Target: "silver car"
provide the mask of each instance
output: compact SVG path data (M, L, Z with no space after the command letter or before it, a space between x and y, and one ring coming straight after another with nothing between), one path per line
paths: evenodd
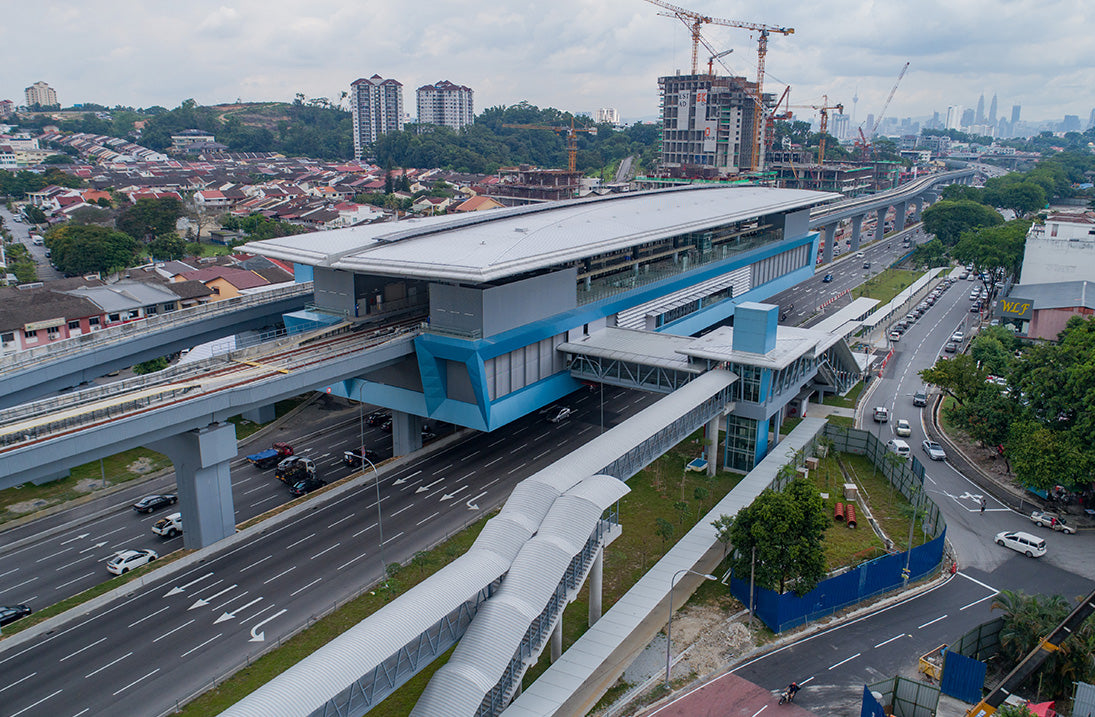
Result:
M923 450L926 452L931 460L936 460L941 461L946 459L946 455L941 445L933 441L927 439L922 442Z

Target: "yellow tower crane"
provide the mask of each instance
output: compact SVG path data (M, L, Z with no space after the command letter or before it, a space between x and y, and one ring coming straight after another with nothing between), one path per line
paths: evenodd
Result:
M716 18L700 13L688 10L661 0L645 0L666 10L665 16L676 17L690 29L692 38L691 74L697 74L698 66L698 47L701 41L700 29L705 24L731 27L753 31L759 33L758 46L758 59L755 102L757 106L753 115L753 146L751 170L760 169L764 147L762 130L763 100L763 79L765 71L765 61L769 35L774 32L785 35L795 34L794 28L780 27L756 23Z
M527 124L503 124L502 126L507 128L538 129L553 131L560 134L565 133L568 156L568 171L576 172L577 132L586 132L592 135L597 135L597 127L576 127L572 116L570 126Z

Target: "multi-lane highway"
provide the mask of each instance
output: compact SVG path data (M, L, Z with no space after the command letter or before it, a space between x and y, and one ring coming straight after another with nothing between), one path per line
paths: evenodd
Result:
M384 474L381 484L382 526L378 524L375 486L368 481L333 500L316 502L316 508L265 531L260 537L216 554L199 565L142 589L33 643L0 653L0 713L7 717L68 714L150 715L164 712L246 661L273 640L277 640L378 579L385 563L405 560L502 502L518 481L598 434L601 426L600 393L587 392L566 403L577 410L569 420L553 425L542 415L531 415L490 434L480 433ZM236 472L246 482L235 486L234 494L254 510L272 507L287 497L283 484L247 466ZM649 394L610 389L604 392L604 426L612 426L657 399ZM125 531L107 537L86 525L78 530L89 535L71 546L114 540L98 549L105 553L124 536L144 534L148 526L124 507L103 526L125 523ZM340 437L333 432L301 445L319 460L332 461L355 441L361 424L355 423ZM154 544L151 534L140 545Z

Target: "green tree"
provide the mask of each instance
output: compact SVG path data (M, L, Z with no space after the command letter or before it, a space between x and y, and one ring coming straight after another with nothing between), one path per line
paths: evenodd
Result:
M795 478L782 493L769 489L761 493L751 505L739 511L730 530L734 550L731 556L731 564L737 576L750 575L753 551L756 555L755 572L757 584L783 593L789 587L798 595L804 595L815 587L825 573L825 562L821 539L828 522L821 498L813 484L801 478Z
M986 445L993 446L1007 444L1010 439L1012 425L1023 418L1022 410L1016 401L1003 393L997 385L985 383L976 395L965 404L954 404L944 408L944 414L949 422L966 431L975 439ZM1008 450L1009 464L1011 456Z
M1084 487L1089 484L1093 466L1090 453L1070 432L1052 430L1030 420L1016 422L1011 425L1006 449L1010 465L1023 484L1047 491L1056 485L1062 485L1071 489Z
M118 229L137 239L148 240L174 231L177 220L181 217L183 212L181 203L174 197L157 198L142 198L124 209L117 218L116 225Z
M186 245L176 232L170 232L157 237L150 241L148 247L150 255L153 259L164 261L182 259L186 254Z
M711 523L716 530L716 539L724 545L724 556L728 552L732 539L732 530L734 522L734 517L723 514Z
M655 521L655 534L659 536L662 540L663 546L669 542L673 537L675 533L675 528L671 522L661 517L657 517Z
M957 354L952 359L941 358L932 366L919 372L920 377L926 382L940 388L960 404L964 404L970 401L977 395L984 385L988 372L978 367L974 359L967 354Z
M968 200L949 201L941 200L921 212L925 232L935 235L947 248L956 244L962 233L974 229L1002 224L1004 220L1000 214L990 207Z
M938 238L933 237L932 239L917 246L912 255L911 260L918 265L929 268L947 266L951 263L946 248Z
M139 375L143 375L164 370L169 366L169 360L165 357L160 357L136 364L132 369L134 374Z
M95 272L107 273L131 265L137 256L135 240L127 234L101 226L68 224L53 228L46 236L46 245L50 248L53 262L62 272L76 274Z
M42 164L49 165L66 165L74 163L72 157L64 153L47 156L43 161Z
M29 223L34 224L45 224L48 220L44 212L38 207L34 205L28 204L23 207L23 213Z
M1031 223L1025 220L1017 220L1001 225L964 232L950 253L959 261L965 263L972 263L976 272L989 274L993 281L1018 274L1023 257L1026 235Z

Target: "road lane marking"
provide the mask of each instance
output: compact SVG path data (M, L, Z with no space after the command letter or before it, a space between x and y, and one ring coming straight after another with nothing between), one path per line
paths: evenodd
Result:
M292 566L286 570L270 578L263 582L264 585L269 583L295 570L296 566Z
M489 462L484 465L484 468L489 467L494 464L502 460L503 460L504 457L499 457Z
M351 513L343 518L338 520L333 523L328 525L327 529L333 528L335 526L350 519L350 518L354 517L355 513Z
M888 644L901 638L907 636L906 632L895 636L885 641L875 645L874 648L876 649Z
M84 539L89 537L90 533L84 533L69 539L60 543L61 546L66 545L69 543Z
M829 667L828 670L832 670L860 656L862 653L856 653L856 654L841 661Z
M437 470L436 470L431 474L433 475L437 475L446 470L452 467L452 463L449 464Z
M286 550L292 549L294 547L310 539L316 535L316 533L311 533L311 534L287 546Z
M177 586L170 589L163 597L166 597L184 592L186 588L188 588L207 579L213 575L213 572L209 572L204 575L192 581L181 586Z
M995 594L999 592L999 590L985 583L975 579L962 572L958 572L957 575L983 587L989 590Z
M414 506L411 504L391 514L391 518L392 517L396 516Z
M523 463L519 466L509 471L508 471L507 475L512 474L528 465L527 461Z
M269 555L239 570L243 572L273 557L273 555Z
M84 676L86 680L87 679L110 667L133 654L132 651L116 659L94 671Z
M0 693L24 681L33 677L39 673L35 671L18 680L17 680L2 688L0 688Z
M74 548L65 548L65 549L49 555L43 557L36 560L35 563L40 563L44 561L70 551Z
M91 576L92 576L96 573L92 572L78 577L61 585L56 586L54 590L60 589Z
M12 714L11 717L17 717L22 714L46 701L51 698L62 692L62 690L58 689L53 693L43 698L19 711Z
M231 603L246 596L250 591L244 591L238 594L231 598L223 602L219 605L213 608L214 612L222 610L226 606Z
M373 524L366 528L353 534L352 537L355 538L366 532L376 526L376 523L373 523Z
M250 616L241 620L240 623L241 625L246 622L255 618L269 610L274 609L277 605L271 605L266 607Z
M310 557L310 559L314 559L325 554L326 553L336 548L342 543L336 542L335 544L329 547Z
M368 553L362 553L343 564L339 566L336 570L341 570L356 561L367 556Z
M267 486L264 485L260 485L260 486L244 492L240 496L245 496L257 491L261 490Z
M249 507L255 507L269 501L278 499L281 497L278 495L274 495L264 499L256 502L249 505Z
M80 717L86 713L90 711L90 708L85 708L71 717Z
M436 512L416 524L418 526L420 526L437 516L439 515L439 512Z
M152 671L148 673L118 690L113 693L113 696L117 696L118 694L135 685L154 674L160 671L160 668L157 668Z
M197 646L181 654L179 658L184 658L193 652L207 645L222 636L223 633L218 633L218 634Z
M0 594L1 594L30 583L38 579L38 575L25 581L10 587L0 590Z
M317 578L306 585L291 593L290 594L291 597L296 595L301 592L314 585L322 580L322 578Z
M164 611L169 609L170 606L165 606L160 609L128 625L127 624L127 628L131 628L140 623L155 616Z
M0 577L3 577L14 572L18 571L20 569L17 567L0 574Z
M944 614L926 623L919 625L917 629L922 629L944 619L948 617L948 615Z
M548 455L551 451L551 449L549 449L533 457L532 461L536 461L538 460L544 456Z
M59 661L62 662L88 649L97 645L106 640L106 637L104 637L99 640L88 645L60 659ZM4 690L0 690L1 693Z
M505 442L509 439L508 438L504 438L489 444L488 443L488 448L492 448Z
M233 590L239 586L234 584L206 598L199 598L187 609L190 610L210 604L212 600Z
M256 624L252 627L250 632L251 636L250 642L261 642L265 640L265 632L257 632L260 627L270 622L286 612L287 612L287 609L283 609L270 617Z
M389 543L402 536L404 535L403 531L400 531L400 532L388 539L389 540L384 541L383 545L385 545Z
M986 596L980 599L967 604L961 607L959 611L963 611L970 607L972 607L982 602L995 598L996 594L995 593Z
M196 619L192 619L156 638L152 642L154 643L184 628L193 623Z
M98 536L100 539L109 536L127 529L124 525L123 527L108 532Z
M523 450L527 447L528 444L526 443L514 449L509 452L511 455L519 452Z

